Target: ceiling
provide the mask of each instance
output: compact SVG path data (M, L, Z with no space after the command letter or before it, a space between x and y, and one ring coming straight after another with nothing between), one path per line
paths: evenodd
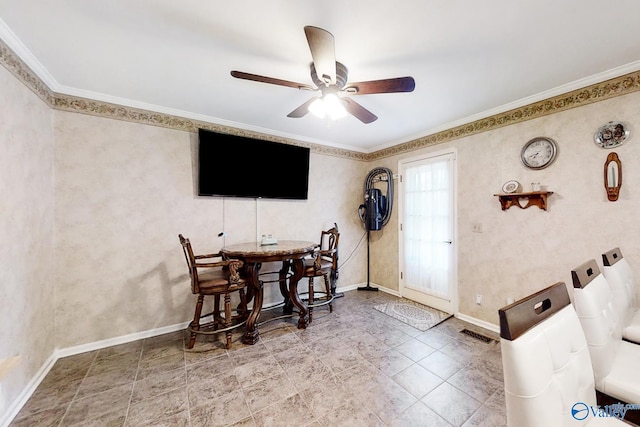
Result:
M636 0L487 0L483 1L443 0L346 1L260 0L217 1L205 0L28 0L0 0L0 36L36 73L55 92L121 104L331 146L370 152L640 69L640 3ZM417 85L412 93L361 95L353 98L380 118L368 125L351 116L332 122L309 114L302 118L290 118L286 115L314 95L308 91L232 78L231 69L312 85L309 69L311 57L303 29L306 24L320 27L334 34L336 58L349 68L349 82L413 76Z

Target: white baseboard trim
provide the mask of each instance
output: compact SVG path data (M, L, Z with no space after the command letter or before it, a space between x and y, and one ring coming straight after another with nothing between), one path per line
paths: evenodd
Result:
M58 359L100 349L131 342L164 334L186 329L189 323L188 321L181 323L144 331L70 347L55 350L23 390L17 399L12 402L7 410L0 417L0 427L7 427L26 403L57 361ZM336 289L337 292L344 292L354 290L365 284L355 284ZM278 302L266 303L265 307L281 304ZM392 292L384 288L380 288L381 291Z
M456 313L455 316L458 319L472 324L483 328L499 334L500 330L499 326L467 315L460 313Z
M57 360L54 352L44 363L33 378L29 382L16 399L12 402L4 413L0 413L0 426L4 427L8 427L13 420L35 391L54 365Z
M101 349L142 339L186 329L189 323L190 322L183 322L185 323L176 324L154 329L121 336L99 341L62 349L58 349L54 352L56 359L87 352Z
M49 372L60 357L61 358L122 344L142 339L186 329L188 322L172 325L127 335L94 342L86 344L55 350L23 390L16 400L14 400L6 412L0 416L0 427L8 427L15 417L26 403Z
M341 293L351 291L356 289L359 285L357 284L352 284L354 285L350 285L342 287L336 287L336 293Z
M186 329L189 323L188 321L182 323L149 330L75 346L55 350L24 389L17 399L13 401L8 409L0 418L0 427L7 427L19 412L29 399L57 361L58 359L83 353L139 340L177 331ZM336 289L337 292L344 292L356 289L364 284L356 284ZM265 307L279 304L279 302L266 303ZM388 291L381 287L381 291Z
M376 285L374 285L380 289L380 291L390 294L399 298L401 298L399 291L390 289L382 286Z
M186 329L189 322L176 324L108 339L71 347L60 349L56 349L39 370L22 392L17 399L12 402L6 412L0 416L0 427L7 427L13 419L19 412L54 365L58 359L78 354L101 349L142 339ZM499 326L461 313L456 313L455 317L461 320L489 330L494 332L499 333ZM390 289L370 282L370 286L377 288L382 292L398 297L400 297L399 291ZM335 292L346 292L354 290L362 286L366 286L366 283L361 283L337 288Z
M355 290L359 287L367 286L365 282L349 285L344 287L340 287L336 288L336 292L345 292ZM379 285L371 282L368 284L372 287L377 288L381 291L395 296L399 297L399 292Z

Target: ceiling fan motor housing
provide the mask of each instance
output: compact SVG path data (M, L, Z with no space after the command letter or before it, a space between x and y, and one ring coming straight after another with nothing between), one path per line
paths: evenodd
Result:
M336 85L338 89L342 89L346 85L348 76L348 68L341 63L336 61ZM313 61L310 65L310 72L312 80L316 85L319 89L320 88L327 86L324 80L318 76Z

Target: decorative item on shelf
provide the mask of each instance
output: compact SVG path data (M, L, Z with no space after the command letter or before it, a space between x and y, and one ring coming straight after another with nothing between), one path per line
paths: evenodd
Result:
M622 183L622 169L621 162L618 157L617 153L613 152L608 155L604 165L604 184L609 202L618 200L620 190Z
M621 145L629 139L630 135L630 129L628 124L618 121L610 121L597 130L594 136L594 141L599 147L607 149L613 148Z
M520 184L518 181L514 180L510 180L510 181L505 182L502 187L502 191L507 194L514 193L520 191Z
M528 168L536 170L546 168L555 160L557 153L557 145L553 139L546 137L536 137L527 142L523 147L521 153L521 161Z
M541 186L539 182L532 182L531 185L531 191L536 192L541 190Z

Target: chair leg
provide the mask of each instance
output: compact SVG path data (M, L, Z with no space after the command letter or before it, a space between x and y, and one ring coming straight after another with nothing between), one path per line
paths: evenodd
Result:
M194 318L190 326L191 332L189 344L188 349L192 349L195 343L196 335L197 335L195 331L198 331L200 323L199 323L203 305L204 295L200 294L198 297L195 311Z
M221 318L220 315L220 295L216 294L218 295L214 295L214 301L213 318L214 330L218 329L219 319Z
M314 277L310 277L309 279L308 294L308 302L309 308L308 306L309 323L313 322L312 321L313 312L313 308L312 306L314 302Z
M326 296L327 300L329 300L332 298L331 287L329 277L329 275L325 273L323 276L324 279ZM332 303L330 301L329 306L329 310L331 314L333 311Z
M225 321L224 328L228 327L231 323L231 319L232 315L231 310L231 297L229 293L224 294L224 305L225 315L224 319ZM229 330L225 332L226 338L226 349L230 349L232 345L232 332L233 331Z

